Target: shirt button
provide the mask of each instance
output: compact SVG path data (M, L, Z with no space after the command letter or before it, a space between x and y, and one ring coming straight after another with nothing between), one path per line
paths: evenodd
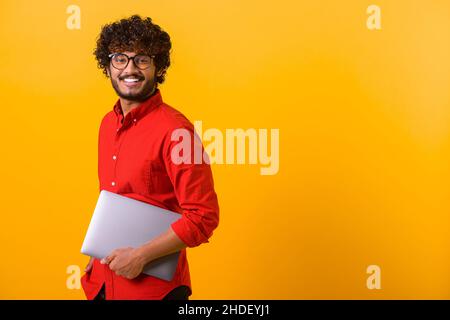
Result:
M114 154L112 158L114 160L116 160L117 158Z
M115 186L116 183L114 181L110 183L112 184L110 185Z
M136 123L137 119L133 119L133 122Z

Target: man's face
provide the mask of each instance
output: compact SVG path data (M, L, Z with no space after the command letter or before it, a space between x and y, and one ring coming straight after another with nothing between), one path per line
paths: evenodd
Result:
M111 81L112 85L119 97L132 101L144 101L153 91L153 89L156 84L156 70L153 59L150 57L150 66L143 70L137 67L132 59L130 59L127 66L121 70L114 67L111 59L109 67L107 71ZM129 57L133 57L138 53L126 51L119 53L123 53ZM123 59L118 61L124 61Z

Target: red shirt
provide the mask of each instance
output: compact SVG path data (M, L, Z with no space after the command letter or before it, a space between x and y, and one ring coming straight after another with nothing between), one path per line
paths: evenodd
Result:
M194 247L208 241L219 222L219 210L217 196L214 190L213 178L210 166L203 161L200 165L194 163L194 148L205 150L200 144L194 145L194 128L187 118L178 111L163 102L159 88L152 96L124 116L118 99L112 111L106 114L101 123L99 133L98 166L99 190L106 190L170 210L178 213L183 216L171 225L172 229L188 247ZM105 265L100 264L98 259L94 260L93 268L81 278L82 287L88 299L92 299L97 295L103 284L105 284L106 299L161 299L174 288L181 285L189 286L192 290L186 252L185 248L181 253L174 277L170 282L143 274L131 280L118 276ZM192 139L191 163L174 164L171 158L172 149L181 141L172 141L171 135L174 129L188 129Z

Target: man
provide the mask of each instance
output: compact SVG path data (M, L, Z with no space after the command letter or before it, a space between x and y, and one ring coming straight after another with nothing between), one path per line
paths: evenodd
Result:
M99 66L110 79L111 83L119 98L112 110L106 114L101 123L99 133L99 145L98 170L100 190L106 190L168 209L182 215L167 231L151 241L137 248L118 248L101 261L91 258L81 279L84 291L88 299L187 299L192 291L185 247L194 247L208 241L219 222L219 209L210 166L204 162L197 164L192 160L196 148L203 152L203 145L194 143L195 135L193 125L179 112L163 102L158 86L164 81L166 71L170 64L170 54L171 44L169 35L151 20L135 16L103 26L94 52ZM175 275L170 282L142 273L144 265L153 260L177 251L181 252ZM179 141L172 139L172 132L179 129L187 130L192 138L192 154L180 154L181 159L193 161L174 161L173 157L177 155Z

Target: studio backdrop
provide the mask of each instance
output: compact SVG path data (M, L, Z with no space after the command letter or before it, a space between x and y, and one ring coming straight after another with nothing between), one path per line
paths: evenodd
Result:
M136 14L150 18L170 34L172 42L171 65L160 89L165 102L185 114L194 125L213 161L212 170L220 207L220 223L207 244L187 249L194 299L380 299L450 299L450 2L442 0L202 1L124 1L2 0L0 7L0 97L1 104L0 209L0 299L86 299L79 280L89 259L79 252L99 194L97 170L98 132L102 117L113 108L117 98L109 80L98 70L93 51L102 25Z

